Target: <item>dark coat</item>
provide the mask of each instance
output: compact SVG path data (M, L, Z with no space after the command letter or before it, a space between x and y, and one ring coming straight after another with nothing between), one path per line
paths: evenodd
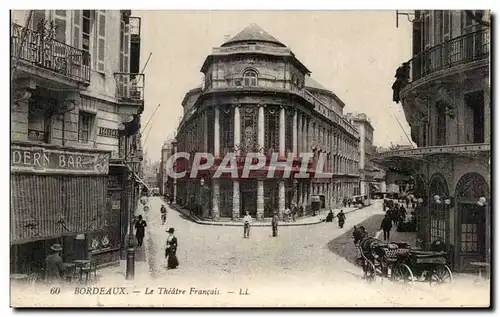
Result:
M145 233L145 227L147 227L147 225L146 221L142 220L141 221L137 221L135 224L136 234L137 237L144 237Z
M45 260L46 274L46 278L49 280L54 280L61 279L64 273L64 270L63 261L61 257L58 253L53 253L49 255L48 255Z
M380 229L386 231L390 231L392 228L392 222L390 218L389 217L385 217L382 221Z
M178 245L178 241L176 237L174 235L168 244L168 246L165 251L165 255L167 259L167 264L169 268L176 268L179 264L176 254L177 249Z

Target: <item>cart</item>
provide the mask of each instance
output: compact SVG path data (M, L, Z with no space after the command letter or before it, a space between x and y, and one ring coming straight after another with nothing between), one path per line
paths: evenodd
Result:
M358 245L358 253L361 257L360 263L363 269L365 279L369 282L375 281L377 277L387 278L395 282L412 283L419 281L431 284L441 284L452 283L453 279L452 272L446 264L446 252L429 252L412 250L407 243L398 242L384 243L375 239L370 239L372 240L363 242Z

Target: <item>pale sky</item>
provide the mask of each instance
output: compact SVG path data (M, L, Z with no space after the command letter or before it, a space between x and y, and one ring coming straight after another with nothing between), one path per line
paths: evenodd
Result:
M154 161L159 160L162 145L169 135L173 135L182 114L181 101L187 91L200 85L203 77L200 69L206 56L223 43L225 35L235 35L251 23L256 23L267 32L292 49L298 59L310 69L312 78L335 93L345 103L344 114L350 112L365 112L374 126L374 145L386 146L392 143L409 144L408 139L394 117L398 118L409 136L410 132L401 106L392 102L392 85L397 67L411 58L411 24L405 19L400 19L399 28L396 28L395 11L179 11L149 10L145 11L134 11L132 15L142 17L141 50L141 69L150 53L153 53L145 71L146 76L145 109L142 119L144 126L158 105L162 104L151 121L151 130L147 136L149 127L143 133L143 144L148 157Z

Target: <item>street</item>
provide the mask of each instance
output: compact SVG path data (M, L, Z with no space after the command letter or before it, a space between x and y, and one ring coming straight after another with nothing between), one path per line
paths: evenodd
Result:
M487 305L489 301L489 285L475 285L468 279L456 278L452 289L449 285L432 288L426 283L417 283L409 287L381 279L370 285L363 280L361 269L352 264L353 247L348 238L353 225L372 222L382 214L380 202L376 202L372 206L347 214L345 228L339 229L336 222L305 226L279 227L279 237L271 237L271 227L252 227L249 239L243 239L243 227L199 225L186 219L182 215L165 204L168 210L167 223L161 226L160 209L163 202L159 197L151 197L149 202L150 210L145 216L147 223L145 254L148 262L136 262L135 280L127 282L124 278L125 265L99 270L99 284L88 286L125 287L129 289L128 296L76 295L74 286L67 286L63 297L51 296L50 306L70 306L73 299L82 305L121 305L153 307L166 306L258 306L277 307L304 306L353 307L444 306L468 306ZM168 227L173 227L179 242L177 254L180 264L177 270L166 270L164 251ZM13 292L13 298L31 296L30 302L42 306L49 305L42 295L48 293L47 289L39 288L35 294ZM185 289L185 295L174 294ZM211 291L215 295L207 295L207 291ZM168 291L173 294L159 295ZM467 288L467 296L462 295Z

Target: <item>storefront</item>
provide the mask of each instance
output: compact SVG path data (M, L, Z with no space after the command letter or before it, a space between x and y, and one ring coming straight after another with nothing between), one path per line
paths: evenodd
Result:
M110 206L107 201L109 158L110 152L93 149L78 149L45 144L40 146L25 142L11 143L11 221L10 225L11 271L24 271L29 267L42 267L48 250L53 243L60 243L63 247L62 257L65 262L88 256L89 251L112 249L116 242L114 236L109 233L109 224L113 221Z

